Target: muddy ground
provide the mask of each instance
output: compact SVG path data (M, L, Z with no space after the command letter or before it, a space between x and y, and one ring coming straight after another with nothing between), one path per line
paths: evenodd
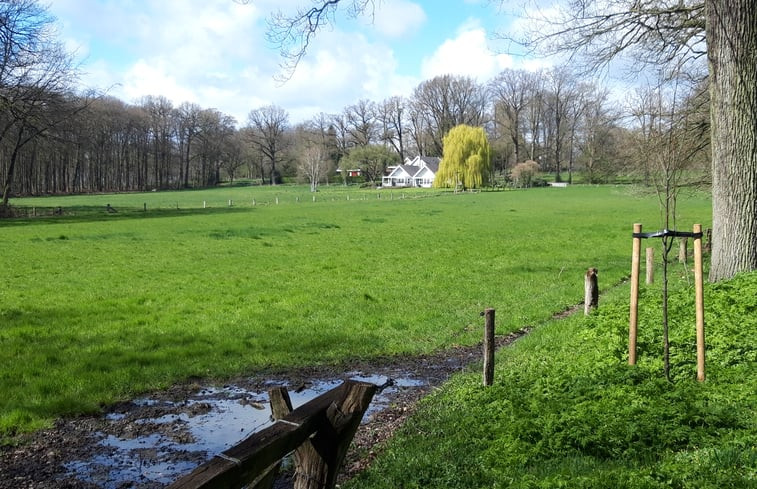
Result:
M53 428L35 433L15 446L0 447L0 489L50 489L106 487L116 489L133 488L148 489L164 487L167 482L140 475L114 480L107 468L120 454L103 439L148 439L152 436L167 438L179 443L191 441L192 434L185 427L186 420L204 414L210 410L210 404L201 401L206 393L200 383L189 383L150 395L151 402L127 402L106 407L101 415L59 420ZM264 372L254 378L236 379L229 382L233 390L213 389L213 400L226 396L229 401L255 405L266 400L240 397L239 391L266 392L271 385L286 384L292 389L322 379L337 380L345 378L345 372L358 372L371 376L382 376L389 379L412 378L418 383L410 387L387 389L384 395L383 408L372 413L359 429L344 464L342 479L349 478L369 465L382 443L388 439L413 411L417 401L447 380L451 375L467 368L479 368L482 355L482 345L471 347L458 347L431 355L399 358L381 359L340 366L309 368L286 372ZM170 466L168 472L183 466L185 472L207 460L211 455L201 451L178 450L170 453L147 445L136 447L134 453L143 461L158 457ZM106 460L100 469L90 467L85 475L74 469L81 460ZM496 338L498 348L507 345L528 331L524 330ZM291 482L284 477L276 487L291 487ZM98 469L109 474L97 474ZM158 419L162 422L144 422Z

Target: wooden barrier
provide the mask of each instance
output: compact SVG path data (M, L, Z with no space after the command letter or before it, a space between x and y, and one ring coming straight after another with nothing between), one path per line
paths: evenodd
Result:
M267 489L272 487L280 462L286 455L307 445L309 454L307 458L297 455L296 464L295 489L334 488L336 477L350 443L377 389L374 384L354 381L348 381L283 416L291 407L291 403L287 408L288 394L285 399L279 390L277 395L271 395L274 418L280 418L271 426L253 434L235 446L223 452L170 485L169 489L201 489L242 488Z

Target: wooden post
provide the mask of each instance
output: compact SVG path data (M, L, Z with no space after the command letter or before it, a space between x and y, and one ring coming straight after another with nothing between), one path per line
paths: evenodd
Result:
M654 281L654 248L649 246L646 250L646 284L652 284Z
M599 292L597 276L598 269L593 267L588 269L585 275L585 288L584 311L585 315L589 315L591 310L592 309L596 309L598 305Z
M694 259L696 318L697 356L697 380L701 382L705 381L705 343L704 320L703 278L702 237L694 238ZM695 224L693 228L693 233L701 233L702 229L700 224Z
M355 383L348 386L348 390L341 404L332 403L326 411L326 420L329 425L328 429L321 429L298 449L299 456L297 462L294 489L319 489L335 487L338 470L343 461L350 443L376 390L376 386L371 384L359 384Z
M638 312L639 278L640 270L640 258L641 238L635 236L633 239L631 277L630 317L629 322L629 356L628 361L629 365L636 365L637 332ZM636 222L633 227L634 234L642 233L642 225Z
M678 258L680 263L686 264L687 262L687 248L688 238L684 237L679 239L679 256Z
M495 335L495 310L491 308L487 308L483 314L485 317L485 327L483 349L484 347L484 353L483 382L484 386L489 386L493 385L494 373Z

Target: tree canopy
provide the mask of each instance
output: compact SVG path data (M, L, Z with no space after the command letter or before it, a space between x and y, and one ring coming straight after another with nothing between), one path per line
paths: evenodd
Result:
M491 151L487 136L483 128L461 124L451 129L443 140L443 155L438 172L434 181L434 187L456 187L460 184L463 189L474 188L480 188L488 184L491 171Z

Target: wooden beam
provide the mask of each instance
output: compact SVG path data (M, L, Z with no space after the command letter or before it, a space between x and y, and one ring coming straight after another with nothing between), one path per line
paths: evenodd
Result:
M296 409L270 427L252 434L246 439L200 466L190 473L182 477L169 486L170 489L213 489L241 487L257 478L287 454L296 449L320 429L329 426L327 412L332 405L341 406L345 398L356 389L369 393L371 399L376 389L376 385L348 380L340 386L312 400Z

